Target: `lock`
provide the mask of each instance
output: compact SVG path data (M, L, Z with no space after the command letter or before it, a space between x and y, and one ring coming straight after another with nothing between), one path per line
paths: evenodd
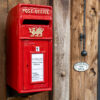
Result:
M7 73L7 84L13 89L19 93L27 93L45 91L51 91L52 89L52 47L53 43L52 42L53 38L52 29L52 8L51 6L47 6L27 4L18 4L16 7L12 8L8 15L7 20L6 31L7 29L7 63L6 67Z

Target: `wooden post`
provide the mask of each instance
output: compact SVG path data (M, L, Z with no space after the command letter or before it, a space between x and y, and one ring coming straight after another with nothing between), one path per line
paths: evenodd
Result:
M72 16L71 21L71 84L70 86L71 90L70 94L71 100L97 100L97 79L98 71L97 73L98 65L98 61L97 57L98 53L98 13L98 0L86 0L86 50L88 54L86 57L82 57L81 54L81 46L79 38L81 32L82 34L83 30L82 32L83 22L83 9L84 5L83 0L72 0L72 5L71 5L72 10L71 15ZM89 64L89 69L87 71L83 72L78 72L73 69L74 64L81 61L86 62Z
M53 68L54 66L54 70L53 83L54 81L53 88L54 86L53 91L53 100L69 100L69 87L70 71L70 0L54 0L53 2L54 14L53 12L54 20L54 58L53 60L54 64Z
M10 97L6 100L48 100L49 95L48 92L40 92L42 93L33 94L35 95L30 95L27 97Z
M9 10L13 7L17 5L19 3L32 4L47 5L51 4L49 2L51 1L47 0L8 0L8 10Z
M6 23L7 9L7 0L2 0L4 1L0 0L0 100L6 100L6 86L5 71L5 27Z
M45 5L49 5L49 0L8 0L8 11L13 7L17 5L18 3L22 3L33 4ZM49 93L47 92L40 92L42 93L38 93L27 97L11 97L6 100L48 100L49 98ZM4 99L0 99L1 100L2 100Z

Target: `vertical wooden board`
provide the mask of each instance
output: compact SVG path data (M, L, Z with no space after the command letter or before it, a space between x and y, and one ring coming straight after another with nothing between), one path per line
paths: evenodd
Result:
M97 62L98 44L98 18L97 14L98 10L98 0L90 0L92 1L86 0L86 50L88 53L87 57L85 57L85 58L81 56L81 47L79 38L81 31L82 33L83 21L83 9L84 5L83 0L82 1L78 0L72 0L72 16L71 21L72 19L71 26L71 49L72 47L71 54L71 90L70 94L71 92L70 98L71 96L71 100L97 100L97 67L98 67ZM81 62L79 61L84 61L88 63L89 65L89 69L87 71L83 72L78 72L73 69L73 67L76 62Z
M5 79L6 81L5 76L5 27L7 12L7 0L0 0L0 100L6 100L6 88Z
M19 3L32 4L45 5L49 5L50 4L49 0L8 0L8 11ZM7 99L10 100L49 100L49 93L47 92L40 92L42 93L38 93L27 97L18 97L20 98L17 97L12 97Z
M79 38L80 33L82 33L83 19L83 0L79 1L81 0L74 1L76 0L72 0L71 9L71 82L70 89L71 87L70 95L70 99L73 100L85 100L84 93L84 86L85 88L84 83L84 72L76 72L73 68L74 64L84 59L81 57L81 47L80 43Z
M86 44L86 48L88 52L88 56L85 59L90 66L90 69L89 70L85 72L85 100L87 99L90 100L97 100L97 83L98 67L98 13L97 15L98 11L98 0L91 0L91 2L88 0L87 0L86 17L87 18L86 21L86 31L87 35Z
M48 100L49 95L48 92L40 92L42 93L37 93L33 95L29 95L28 97L10 97L6 100Z
M8 100L29 100L29 98L27 97L18 97L14 98L16 97L12 97L7 99Z
M28 97L10 97L6 100L48 100L49 95L48 92L40 92L42 93L37 93L33 95L29 95Z
M49 5L49 0L8 0L8 10L9 10L13 7L17 5L19 3L32 4L47 5Z
M31 99L28 100L49 100L48 97L49 97L49 93L47 92L43 92L39 93L29 98Z
M54 12L53 10L54 18L54 57L53 62L54 60L54 67L53 65L54 69L53 82L54 83L53 88L53 100L69 100L69 86L70 72L69 74L70 70L70 0L53 0L53 6Z

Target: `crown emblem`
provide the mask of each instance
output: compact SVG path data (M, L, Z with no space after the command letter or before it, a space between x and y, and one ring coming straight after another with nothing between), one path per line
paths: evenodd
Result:
M30 37L42 37L42 32L43 34L44 29L39 27L40 28L35 29L37 28L29 28L29 32L31 33Z

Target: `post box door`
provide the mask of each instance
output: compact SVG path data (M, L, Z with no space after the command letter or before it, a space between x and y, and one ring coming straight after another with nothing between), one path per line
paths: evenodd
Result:
M24 63L23 61L24 65L24 89L39 89L48 87L48 41L38 41L28 40L24 40L23 45L24 45L23 50L24 56L23 60L24 58Z

